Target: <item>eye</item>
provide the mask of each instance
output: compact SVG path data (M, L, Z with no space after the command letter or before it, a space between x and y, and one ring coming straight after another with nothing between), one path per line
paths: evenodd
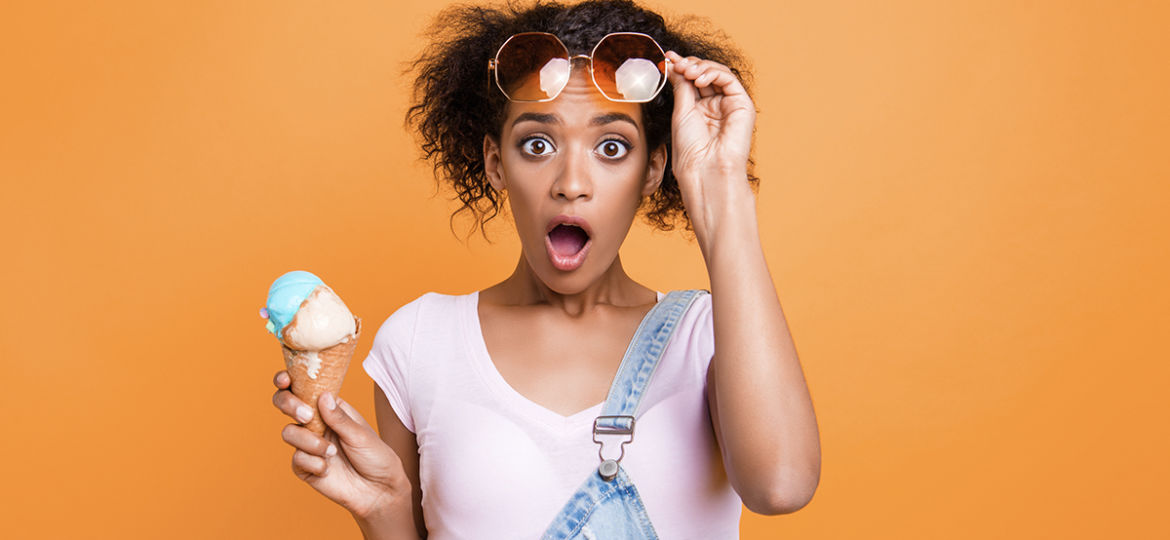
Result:
M550 141L549 141L543 137L530 137L523 140L520 145L523 152L532 155L541 156L551 154L553 151L553 147Z
M614 139L609 139L602 142L595 150L605 157L611 159L619 159L625 156L629 151L629 145L622 141Z

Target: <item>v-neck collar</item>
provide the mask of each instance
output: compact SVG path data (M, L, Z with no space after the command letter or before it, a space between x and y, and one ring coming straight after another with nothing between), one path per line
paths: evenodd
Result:
M567 416L563 415L533 401L522 394L509 384L499 371L491 358L486 345L478 312L479 290L465 296L463 315L464 328L468 335L464 341L475 370L485 384L500 400L505 406L520 413L534 421L552 428L575 428L583 424L590 424L600 413L604 405L604 401ZM656 291L658 303L665 297L663 293Z

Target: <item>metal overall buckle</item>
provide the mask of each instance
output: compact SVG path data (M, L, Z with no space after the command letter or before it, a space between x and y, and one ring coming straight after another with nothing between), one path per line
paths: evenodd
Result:
M627 415L604 415L596 418L593 424L593 441L599 445L598 455L601 460L598 470L601 477L606 481L612 480L617 474L619 469L618 464L624 456L624 446L633 441L635 417ZM603 454L604 442L598 439L598 435L629 435L629 439L620 442L620 452L617 459L606 459ZM629 428L602 426L598 423L605 419L629 419Z

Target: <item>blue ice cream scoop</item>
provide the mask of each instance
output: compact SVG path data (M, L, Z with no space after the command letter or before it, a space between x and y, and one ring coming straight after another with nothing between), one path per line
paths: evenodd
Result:
M265 308L261 314L268 319L266 326L267 330L273 334L283 343L282 333L284 328L293 318L306 298L319 286L325 284L320 278L308 271L291 271L277 278L270 287Z

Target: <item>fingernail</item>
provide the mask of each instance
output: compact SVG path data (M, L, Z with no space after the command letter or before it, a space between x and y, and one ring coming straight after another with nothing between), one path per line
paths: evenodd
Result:
M327 409L332 410L336 409L336 402L331 392L326 392L323 397L324 405Z
M327 457L331 457L335 455L336 455L337 451L336 446L332 444L330 444L326 452Z
M313 419L313 413L311 408L306 405L302 405L297 408L296 414L298 419L303 423L307 423Z

